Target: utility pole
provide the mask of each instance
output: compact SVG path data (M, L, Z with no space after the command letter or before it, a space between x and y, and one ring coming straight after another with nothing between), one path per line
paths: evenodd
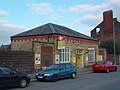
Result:
M115 42L116 44L115 35L115 21L113 21L113 38L114 50L114 64L116 64L116 45Z

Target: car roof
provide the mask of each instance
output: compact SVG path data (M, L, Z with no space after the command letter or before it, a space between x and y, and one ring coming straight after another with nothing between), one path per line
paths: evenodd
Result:
M62 65L67 64L72 64L70 63L60 63L58 64L52 64L55 65L59 65L64 64Z
M0 64L0 67L6 67L12 69L12 67L2 64Z
M112 61L108 61L104 60L106 61L97 61L100 62L110 62Z

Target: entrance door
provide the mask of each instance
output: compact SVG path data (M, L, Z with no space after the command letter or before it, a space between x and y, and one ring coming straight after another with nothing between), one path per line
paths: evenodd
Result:
M42 66L48 67L50 64L50 54L48 53L44 53L44 65Z
M76 54L76 67L79 68L83 67L83 59L82 56L83 58L82 54Z
M54 63L53 58L53 47L51 46L47 46L43 45L41 48L41 67L48 67L49 65Z

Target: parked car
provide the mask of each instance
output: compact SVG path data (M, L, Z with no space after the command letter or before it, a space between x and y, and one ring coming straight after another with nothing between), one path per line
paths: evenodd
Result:
M36 72L36 78L38 81L41 80L45 80L54 81L54 82L58 80L58 79L65 78L74 78L72 79L76 78L77 70L75 66L69 63L63 63L59 64L53 64L49 66L46 70L38 72L37 74Z
M4 65L0 65L0 88L3 88L7 86L9 87L10 86L16 86L16 85L22 88L26 87L30 82L31 79L28 74L24 73L18 71L13 69L10 67Z
M110 61L99 61L95 63L95 65L94 63L92 68L94 72L100 71L104 71L108 73L108 72L113 71L117 71L117 65L115 65Z

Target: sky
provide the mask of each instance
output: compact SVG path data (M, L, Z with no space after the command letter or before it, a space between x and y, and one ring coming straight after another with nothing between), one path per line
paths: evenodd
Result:
M103 20L103 12L109 10L113 10L113 16L118 18L119 20L120 18L120 11L119 13L120 7L120 0L0 0L0 45L4 45L12 43L11 42L9 37L17 34L31 29L48 23L53 23L55 24L64 26L76 31L77 31L83 34L90 36L90 31L96 26Z

